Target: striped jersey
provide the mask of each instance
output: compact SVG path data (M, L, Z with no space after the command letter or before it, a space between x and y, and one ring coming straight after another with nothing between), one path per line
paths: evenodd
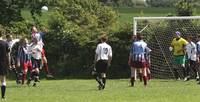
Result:
M149 55L151 51L151 49L147 47L147 43L146 43L142 40L138 40L140 41L136 41L132 43L131 52L130 53L132 56L132 61L147 62L150 60L149 57L150 59Z
M28 46L20 46L18 50L18 53L17 57L20 61L22 63L26 62L31 60L31 56L29 52L28 51Z

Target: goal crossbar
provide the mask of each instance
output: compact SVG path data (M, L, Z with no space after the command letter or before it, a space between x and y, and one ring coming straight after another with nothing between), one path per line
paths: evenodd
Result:
M180 20L195 19L200 19L200 16L172 16L170 17L133 17L133 34L136 35L137 33L137 20L161 20L159 19L168 20Z

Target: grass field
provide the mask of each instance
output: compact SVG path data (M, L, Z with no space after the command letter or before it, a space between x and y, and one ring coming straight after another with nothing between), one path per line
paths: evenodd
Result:
M7 87L6 100L3 101L10 102L199 102L200 98L200 85L197 85L195 81L184 82L180 81L168 80L151 80L149 85L145 88L142 83L138 82L137 82L135 87L129 87L128 84L129 80L128 79L124 79L122 80L108 80L106 89L102 91L98 91L96 86L97 86L96 82L93 80L42 80L37 87L33 87L31 86L29 87L25 85L23 86L17 86L14 81L8 81L7 83Z
M128 23L132 23L133 19L133 17L144 16L167 16L169 14L175 14L175 9L173 8L114 8L117 12L118 10L119 16L119 22L125 23L130 22Z

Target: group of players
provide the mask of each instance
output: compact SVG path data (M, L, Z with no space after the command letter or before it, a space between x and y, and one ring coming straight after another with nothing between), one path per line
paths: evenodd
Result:
M199 76L200 70L199 66L200 58L200 36L199 34L197 39L194 39L192 36L187 36L187 37L186 41L185 39L181 37L181 33L178 31L174 33L176 37L172 40L171 47L170 45L169 50L173 52L173 61L174 65L179 66L179 67L173 67L174 69L174 75L177 80L180 80L181 78L181 73L177 70L181 69L183 74L184 80L184 81L188 81L191 77L193 73L192 73L193 71L195 75L192 76L196 76L196 78L198 82L199 85L200 83ZM198 42L196 44L194 41L195 40ZM182 68L179 68L180 66Z
M31 38L30 43L27 38L24 37L20 39L14 39L13 40L12 35L6 35L6 39L3 39L3 35L1 32L0 37L0 76L2 84L1 88L2 94L2 98L5 98L6 83L6 79L5 77L7 73L7 65L11 71L12 70L15 73L16 79L17 84L24 84L27 77L27 72L30 71L30 74L28 79L26 83L28 84L26 85L30 85L31 81L35 81L33 82L33 86L36 86L36 83L39 82L39 77L40 69L42 69L44 67L46 74L47 77L49 78L53 78L53 77L49 72L47 61L45 54L43 39L44 34L48 31L46 29L42 32L38 31L38 30L35 25L32 28ZM17 49L15 49L13 48L16 43L18 43Z

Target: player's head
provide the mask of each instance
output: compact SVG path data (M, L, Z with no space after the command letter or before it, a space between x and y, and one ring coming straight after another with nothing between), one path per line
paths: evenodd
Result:
M190 42L191 42L193 37L191 36L187 36L187 41Z
M101 42L107 42L108 38L106 33L104 32L102 32L100 38Z
M200 39L200 33L197 38L198 38L199 41Z
M28 44L28 39L25 37L20 40L22 45L24 46Z
M175 32L175 37L178 38L182 37L181 36L181 33L178 31Z
M133 41L137 41L137 36L135 35L133 35L132 38Z
M138 41L139 40L143 40L144 37L140 34L142 33L137 33L136 37Z
M8 41L12 41L13 38L11 34L7 34L6 37L7 42Z
M35 25L33 25L32 28L32 33L37 33L38 31Z

